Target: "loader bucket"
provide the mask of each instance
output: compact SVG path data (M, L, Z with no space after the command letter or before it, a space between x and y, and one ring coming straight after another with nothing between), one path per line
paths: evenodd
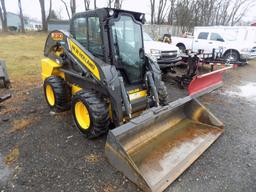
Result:
M140 188L144 191L150 191L155 192L162 191L189 167L223 132L223 124L197 100L192 98L191 95L173 102L166 106L149 109L142 115L119 127L109 131L105 148L106 156L111 165L120 171Z
M189 96L190 95L194 95L201 96L199 95L205 94L204 90L207 90L207 92L219 88L223 83L223 79L222 81L224 71L225 71L232 68L230 65L229 67L227 67L214 71L201 75L196 76L190 83L188 87Z

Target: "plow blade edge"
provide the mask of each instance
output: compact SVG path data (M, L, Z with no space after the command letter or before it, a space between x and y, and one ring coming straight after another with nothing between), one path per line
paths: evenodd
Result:
M227 70L233 68L231 67L227 67L201 75L196 76L190 83L188 87L189 96L190 95L197 95L199 96L205 94L205 92L209 92L218 88L223 85L223 73Z
M223 124L197 100L189 96L171 103L167 106L150 109L140 116L117 128L109 131L105 148L106 155L111 165L120 171L140 188L145 191L151 191L155 192L162 191L190 166L223 132Z

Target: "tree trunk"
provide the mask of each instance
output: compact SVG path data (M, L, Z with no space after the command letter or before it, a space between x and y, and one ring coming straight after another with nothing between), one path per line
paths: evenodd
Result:
M94 9L97 9L97 5L96 2L97 4L96 0L94 0Z
M48 23L49 22L52 11L52 0L50 0L49 12L47 18L47 25Z
M108 3L108 7L111 8L112 0L109 0Z
M20 16L21 26L21 32L24 33L25 33L24 19L23 14L21 0L18 0L18 5L20 13L19 16Z
M46 18L45 9L45 4L44 0L39 0L41 9L41 13L42 23L42 29L43 31L47 31L48 29Z
M90 0L84 0L85 11L89 10L90 4Z
M70 5L72 17L76 12L76 0L70 0Z
M115 0L114 5L115 10L116 9L120 9L121 8L120 3L120 1L119 0Z
M5 0L1 0L0 15L1 15L2 29L3 32L8 32L7 19L7 14L5 4Z
M150 0L151 16L151 24L154 24L154 20L155 10L155 0Z

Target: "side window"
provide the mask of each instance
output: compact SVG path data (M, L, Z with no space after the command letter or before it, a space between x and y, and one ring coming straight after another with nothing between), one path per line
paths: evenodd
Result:
M103 59L104 54L103 53L102 39L100 26L99 19L98 17L88 17L88 38L89 36L88 43L88 48L91 53L95 56Z
M217 33L211 33L210 40L215 41L217 41L224 42L223 38Z
M75 39L86 48L87 48L88 45L87 40L87 19L85 18L78 18L74 20L73 29L72 33Z
M201 32L200 34L199 32L198 39L200 39L207 40L209 33L207 32Z

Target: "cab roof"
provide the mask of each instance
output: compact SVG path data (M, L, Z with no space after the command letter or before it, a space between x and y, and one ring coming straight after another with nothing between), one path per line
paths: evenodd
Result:
M138 21L142 22L144 25L145 21L145 15L144 13L136 12L125 10L110 8L98 8L100 9L90 10L89 10L85 12L76 13L73 17L72 19L79 17L82 17L97 16L102 20L104 20L110 17L115 17L119 15L119 13L123 13L130 14ZM113 13L111 16L111 11L113 11Z

